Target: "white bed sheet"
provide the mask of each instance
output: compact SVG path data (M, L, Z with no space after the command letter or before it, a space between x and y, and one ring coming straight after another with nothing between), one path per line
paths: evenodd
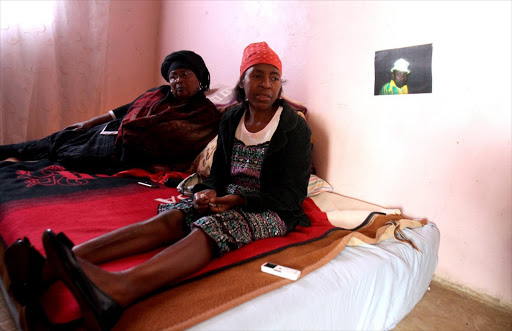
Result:
M326 265L290 284L260 296L190 328L195 330L390 330L415 307L427 290L437 265L440 234L435 224L429 223L422 227L403 231L418 247L423 253L421 254L408 245L391 238L376 245L367 244L351 247L347 247L336 257Z

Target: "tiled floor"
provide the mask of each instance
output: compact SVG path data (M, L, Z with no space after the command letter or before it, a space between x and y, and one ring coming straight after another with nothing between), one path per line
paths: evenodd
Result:
M512 331L512 310L492 306L486 303L483 303L463 293L444 286L437 282L432 282L430 289L416 306L411 313L406 316L396 327L393 331L418 330L482 330L497 331L501 330ZM17 331L16 327L11 318L4 301L3 296L0 299L0 330L5 331Z

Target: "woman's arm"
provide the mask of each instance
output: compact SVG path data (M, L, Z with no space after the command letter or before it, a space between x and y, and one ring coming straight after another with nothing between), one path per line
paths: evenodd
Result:
M73 124L64 129L76 131L77 130L86 130L98 125L109 122L110 121L114 119L111 114L110 112L105 114L104 114L85 121Z
M84 130L89 129L97 125L103 124L116 119L124 117L127 113L135 101L141 97L142 95L136 99L132 102L111 110L107 113L98 116L91 119L73 124L65 128L69 130ZM151 92L156 90L162 87L156 87L158 88L153 88L145 92Z

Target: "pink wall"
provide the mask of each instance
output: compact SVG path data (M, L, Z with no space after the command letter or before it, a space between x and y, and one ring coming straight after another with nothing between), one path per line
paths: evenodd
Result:
M160 72L160 60L156 59L159 40L160 1L147 0L143 1L112 1L110 11L108 64L106 74L109 93L106 100L106 110L123 105L133 100L147 90L158 85L159 81L155 79L155 72Z
M250 42L265 40L281 57L284 63L285 93L307 105L310 111L309 121L315 138L314 158L320 176L329 181L341 193L390 207L401 207L406 215L425 217L439 225L442 237L437 272L439 277L512 303L512 231L511 75L511 2L470 1L442 2L396 2L250 1L246 2L170 1L162 3L159 60L172 50L191 49L203 55L212 75L212 84L235 86L242 50ZM373 96L375 51L424 44L433 43L433 93L393 97Z

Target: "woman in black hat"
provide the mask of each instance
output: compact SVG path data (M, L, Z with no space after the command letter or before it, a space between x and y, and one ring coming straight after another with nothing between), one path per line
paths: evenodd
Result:
M201 56L191 51L184 50L171 53L165 58L161 66L161 74L169 84L149 90L132 102L89 120L74 124L45 138L17 144L0 146L0 160L13 158L24 161L46 159L59 162L70 169L84 172L111 173L131 168L145 168L151 171L156 165L163 166L164 170L185 171L204 147L216 136L221 115L210 100L205 97L204 92L209 90L210 80L209 72Z

